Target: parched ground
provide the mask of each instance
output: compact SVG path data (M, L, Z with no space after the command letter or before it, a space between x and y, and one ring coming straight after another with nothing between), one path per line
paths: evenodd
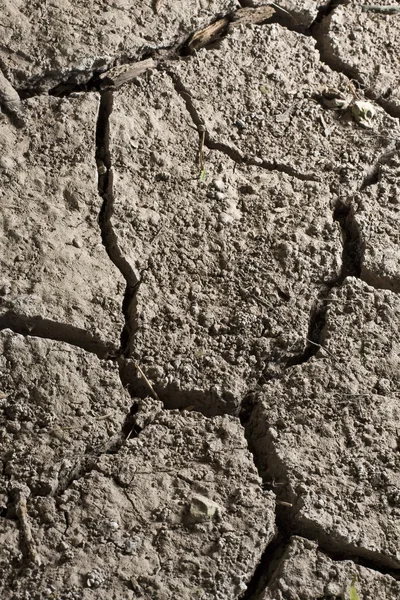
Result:
M275 4L260 1L106 0L0 0L0 598L4 600L395 600L400 597L400 65L400 7L395 1L285 0Z

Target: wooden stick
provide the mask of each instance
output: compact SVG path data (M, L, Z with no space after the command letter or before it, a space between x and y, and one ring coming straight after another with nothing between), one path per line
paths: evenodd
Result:
M199 147L198 156L200 172L203 173L204 171L205 166L204 159L204 151L205 135L206 131L204 126L199 126L198 130L199 134Z
M241 8L234 12L231 18L231 26L235 26L243 24L259 24L271 18L275 12L275 9L270 5L267 5L254 8L249 7L245 8Z
M192 54L204 47L216 42L229 32L229 29L244 24L254 24L261 23L272 17L276 10L269 5L253 8L248 7L239 9L201 29L193 33L188 39L183 46L184 54Z

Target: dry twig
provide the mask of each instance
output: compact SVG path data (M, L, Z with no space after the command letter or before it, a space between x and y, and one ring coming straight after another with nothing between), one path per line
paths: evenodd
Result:
M244 24L254 24L261 23L272 17L276 10L270 6L267 5L256 8L242 8L193 33L183 46L183 50L184 54L192 54L199 50L216 42L226 35L232 27Z
M156 62L151 58L136 63L120 65L112 68L99 76L99 78L102 82L102 87L109 87L118 88L124 84L130 82L142 74L156 66Z
M396 14L400 13L400 6L388 5L390 6L372 5L365 5L360 8L364 12L374 12L378 13L391 15L392 14Z
M15 504L16 502L16 516L18 517L20 525L20 532L24 547L24 552L26 556L30 561L40 567L41 561L36 549L36 545L33 538L29 521L27 509L27 497L29 496L30 492L28 488L26 490L21 488L17 490Z
M133 361L135 367L147 385L150 391L153 395L156 400L160 401L160 399L158 395L154 389L151 383L139 365L137 361Z

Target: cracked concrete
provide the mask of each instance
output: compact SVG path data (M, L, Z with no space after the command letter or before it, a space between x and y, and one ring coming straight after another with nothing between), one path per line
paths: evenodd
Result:
M399 331L399 154L397 28L399 11L383 2L281 0L272 11L259 1L146 1L138 9L123 1L57 2L3 0L0 53L0 265L0 549L1 597L7 600L183 599L256 600L397 600L400 591L398 426L400 369ZM222 19L226 26L194 48L187 42ZM114 68L126 70L121 80Z

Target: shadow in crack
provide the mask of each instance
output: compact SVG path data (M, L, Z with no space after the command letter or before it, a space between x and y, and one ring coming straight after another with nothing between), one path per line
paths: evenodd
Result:
M320 291L319 295L314 305L311 310L306 345L304 351L299 355L291 357L286 364L286 368L305 363L317 354L323 342L326 323L326 316L329 303L329 297L333 289L341 286L347 277L361 278L363 255L364 251L361 235L357 224L354 217L354 210L353 206L340 201L336 205L333 214L333 220L339 224L341 230L342 242L342 256L340 272L335 280L326 283Z
M102 455L109 454L117 454L125 443L130 439L138 437L142 430L136 421L136 415L138 412L138 405L135 401L131 406L122 424L119 432L111 437L96 448L89 448L86 453L78 459L72 467L60 472L58 484L52 495L57 497L63 494L73 482L82 478L86 475L95 470L98 460Z
M161 401L167 410L193 410L201 413L205 416L210 418L220 415L230 415L237 416L240 409L240 401L229 394L220 395L210 390L195 389L183 390L179 388L173 383L162 385L152 385L144 372L140 369L135 361L121 356L118 360L120 378L123 385L127 390L133 400L138 399L143 399L149 396Z
M266 589L286 550L288 542L278 531L278 534L274 540L266 547L262 555L259 563L254 572L252 577L247 585L247 589L241 598L241 600L258 600Z
M329 41L328 28L332 12L338 7L350 4L350 0L331 0L326 7L321 8L318 16L305 33L311 35L316 41L316 47L320 55L321 62L329 66L332 70L343 74L357 87L362 91L366 98L374 101L378 104L385 110L387 114L395 118L400 118L400 111L398 103L395 98L391 99L392 91L390 88L384 93L378 96L372 85L370 88L366 85L363 72L360 68L341 58ZM370 5L371 7L380 9L378 5Z
M27 317L19 315L9 310L8 312L0 316L0 330L9 329L15 333L27 336L39 337L66 343L80 348L96 355L101 359L109 359L113 358L117 355L118 349L111 343L105 343L90 334L85 330L68 324L57 322L37 316L33 317Z
M334 219L340 226L342 234L342 242L343 246L342 257L342 266L340 275L336 285L341 285L346 277L350 276L359 278L361 274L361 268L363 257L363 245L360 232L357 224L354 218L354 207L339 201L336 206L334 212Z
M125 279L126 285L122 307L122 311L125 319L125 324L120 336L121 354L129 348L133 329L134 311L134 301L140 282L138 277L120 249L118 239L112 224L112 218L114 214L114 204L113 181L112 163L109 146L109 122L113 107L113 92L102 92L96 131L96 162L98 170L98 192L103 201L98 218L103 245L110 259Z

